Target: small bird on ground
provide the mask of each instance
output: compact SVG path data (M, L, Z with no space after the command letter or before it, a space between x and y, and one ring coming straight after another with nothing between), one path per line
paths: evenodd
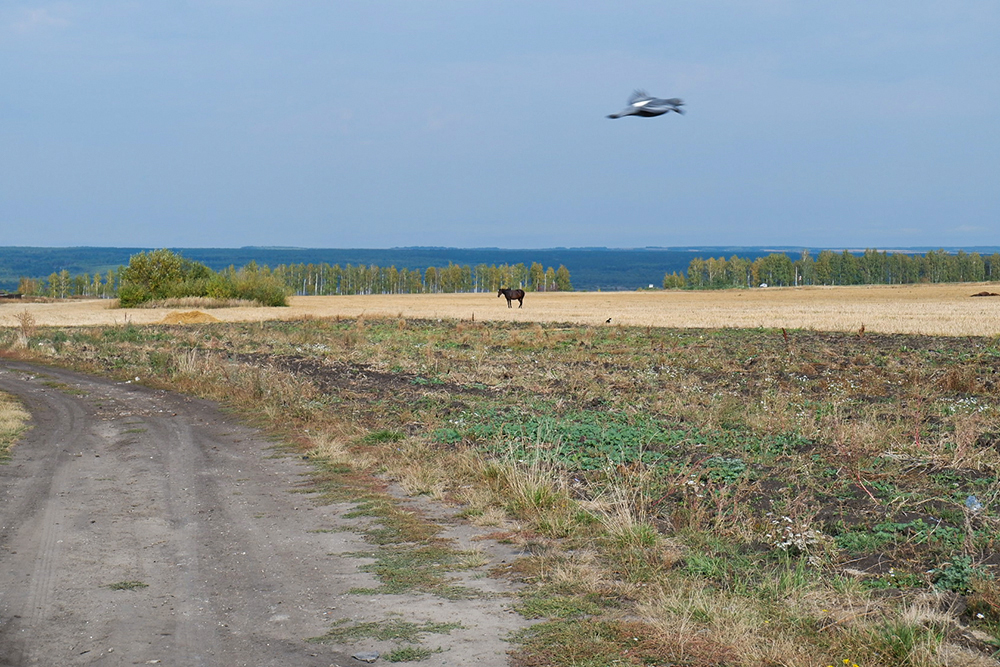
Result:
M683 101L677 98L663 99L651 97L644 90L636 90L628 100L629 106L617 113L606 116L613 119L628 116L655 117L672 111L683 115Z
M609 317L606 321L606 324L610 324L612 322L612 318Z

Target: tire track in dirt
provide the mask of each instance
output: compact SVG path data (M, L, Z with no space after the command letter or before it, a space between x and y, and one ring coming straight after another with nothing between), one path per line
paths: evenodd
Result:
M318 505L301 493L308 467L295 458L276 456L273 444L255 430L230 423L208 402L137 386L19 362L0 362L0 389L19 396L32 415L32 428L14 448L9 465L0 466L0 666L35 665L131 664L324 667L362 664L350 657L355 650L385 647L362 641L356 646L327 646L304 641L324 634L336 620L378 621L398 611L417 623L460 617L465 628L432 640L442 651L423 665L505 665L507 647L501 637L521 623L497 599L454 604L421 596L355 596L348 590L378 586L370 574L358 572L361 561L346 554L370 550L341 515L353 508L350 504ZM140 582L130 590L111 590L111 583Z
M25 616L31 625L36 625L50 610L55 592L55 569L59 556L57 552L63 541L58 540L59 527L65 519L60 505L47 502L40 525L40 530L35 538L37 544L30 547L36 555L26 600ZM81 411L70 405L61 405L57 417L57 428L52 437L53 443L64 443L73 432ZM48 495L65 485L65 480L60 479L65 468L61 465L57 470L59 476L53 476L49 484L45 484L45 480L40 480L36 488ZM56 448L54 455L61 458L66 452Z

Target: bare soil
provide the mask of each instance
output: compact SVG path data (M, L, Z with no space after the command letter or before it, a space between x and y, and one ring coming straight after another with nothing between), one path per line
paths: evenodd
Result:
M364 639L353 645L329 645L306 641L325 634L336 622L382 621L398 617L414 623L461 623L459 630L426 636L424 646L436 651L424 665L507 665L505 636L525 623L504 605L505 584L483 574L513 555L496 546L480 569L464 575L463 584L489 593L478 599L450 601L427 595L355 595L350 589L378 586L372 575L359 571L366 561L349 554L373 549L357 533L361 519L344 517L352 504L323 504L308 493L310 468L255 430L232 422L207 401L48 367L0 361L0 390L18 395L32 414L32 429L14 449L9 463L0 470L0 665L250 665L341 666L365 664L352 657L357 651L390 651L394 643ZM468 545L474 530L439 513L448 537Z

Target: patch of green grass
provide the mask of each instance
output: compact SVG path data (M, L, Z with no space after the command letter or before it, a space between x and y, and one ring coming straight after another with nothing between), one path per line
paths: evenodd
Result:
M921 659L921 655L933 655L943 642L947 634L945 630L932 624L927 625L911 622L897 622L884 623L880 630L879 635L881 639L882 654L895 665L902 667L921 667L927 663Z
M975 588L974 582L993 579L993 575L982 567L974 564L972 558L968 556L960 555L953 558L951 562L936 570L933 577L934 584L938 589L964 594L972 594Z
M725 581L731 579L734 573L732 560L727 556L720 556L702 553L692 552L685 557L683 564L684 571L690 575L716 581Z
M632 416L625 420L613 414L591 411L583 411L559 416L525 416L513 419L503 411L484 421L477 415L469 417L468 437L485 444L486 448L518 458L529 458L534 455L574 470L598 470L610 465L641 461L652 464L669 457L667 450L692 436L687 430L666 428L661 422ZM453 429L444 429L435 434L440 441L444 434L450 437L445 442L456 441L461 434Z
M602 607L596 603L583 597L571 596L531 596L515 606L515 610L527 619L564 619L594 615L602 612Z
M362 639L371 639L379 641L395 641L410 644L419 644L425 634L448 634L453 630L463 628L461 623L435 623L429 622L421 624L409 622L395 617L382 621L354 622L349 619L341 619L324 635L308 639L313 642L346 644Z
M342 527L330 528L314 529L306 531L308 533L325 534L329 534L345 532L354 532L353 528L345 526L340 526Z
M126 580L107 585L112 590L134 590L148 587L148 584L140 581L130 580Z
M442 652L442 648L432 649L425 647L418 647L406 646L390 651L383 656L387 662L415 662L424 660L432 656L433 654Z
M851 554L860 554L882 550L888 546L896 544L900 537L896 531L871 531L863 530L854 530L835 536L835 542L837 547Z
M165 340L169 338L170 334L161 330L157 327L142 327L131 324L128 324L123 326L111 327L104 329L102 335L105 342L114 343L136 343Z
M44 381L42 385L73 395L84 396L88 395L86 391L71 386L65 383L56 381Z
M638 621L586 619L543 621L517 634L514 638L522 645L513 655L519 664L542 665L554 667L606 667L613 665L715 665L737 664L730 650L706 637L666 637L650 626Z
M838 547L852 553L863 553L881 550L891 546L906 543L912 545L923 545L950 550L961 549L964 539L964 533L959 528L942 523L930 524L921 519L907 522L883 522L865 530L850 531L836 536L835 541Z
M601 470L608 466L641 463L652 465L668 465L674 460L678 448L692 443L711 451L742 451L764 455L770 460L797 447L808 445L810 441L793 433L765 434L748 433L742 426L726 429L703 429L633 414L602 411L585 410L553 415L526 415L514 418L502 412L487 416L476 414L466 416L464 420L470 424L464 431L454 428L439 429L432 434L437 441L448 444L460 441L464 437L479 443L488 451L523 458L534 455L572 470ZM730 482L739 479L748 466L741 458L729 456L711 458L707 471L712 478Z
M741 458L735 457L720 457L709 458L705 463L706 475L710 481L730 484L739 481L743 476L747 469L747 465Z
M344 516L348 518L371 517L377 521L376 525L363 531L367 541L373 544L384 545L404 543L422 543L434 538L441 528L421 519L411 512L402 511L395 502L387 496L379 494L372 494L359 501L356 508Z
M860 581L860 586L865 589L870 590L913 589L922 587L927 584L924 577L914 573L893 571L876 577L867 578Z
M468 567L463 561L469 555L456 550L443 543L420 545L386 545L375 551L348 554L356 557L374 559L373 563L363 565L360 569L376 576L382 584L376 589L352 589L353 594L397 594L417 592L427 592L449 599L473 599L484 595L477 590L457 585L447 576L448 572Z
M397 442L406 438L402 432L390 429L383 429L371 432L364 436L362 441L367 444L377 444L389 442Z

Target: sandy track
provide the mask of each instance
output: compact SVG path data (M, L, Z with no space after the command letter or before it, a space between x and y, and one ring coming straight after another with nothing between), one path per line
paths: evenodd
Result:
M33 416L33 428L15 448L11 462L0 470L0 665L245 665L318 666L362 664L350 657L352 650L388 648L368 642L339 649L303 641L325 633L336 619L381 620L394 611L415 622L461 621L466 628L427 642L446 651L423 664L505 665L507 645L499 639L517 622L495 599L446 603L421 596L348 596L348 589L378 585L345 553L369 549L340 517L347 505L320 506L295 490L308 468L296 459L275 456L273 445L254 430L230 423L208 402L55 369L4 361L0 365L0 389L20 396ZM108 585L129 580L148 585L134 590L111 590Z
M688 328L757 327L843 331L857 331L862 324L869 332L941 335L997 335L1000 331L1000 297L970 298L979 291L1000 292L1000 285L983 283L888 286L780 288L745 290L617 292L528 293L521 308L507 309L505 300L492 293L292 297L287 308L226 308L207 311L221 321L295 320L310 317L391 317L493 321L546 322L604 325L610 317L612 324ZM108 300L46 303L0 303L0 326L18 326L17 314L28 311L39 325L70 326L140 324L157 324L175 309L108 309Z

